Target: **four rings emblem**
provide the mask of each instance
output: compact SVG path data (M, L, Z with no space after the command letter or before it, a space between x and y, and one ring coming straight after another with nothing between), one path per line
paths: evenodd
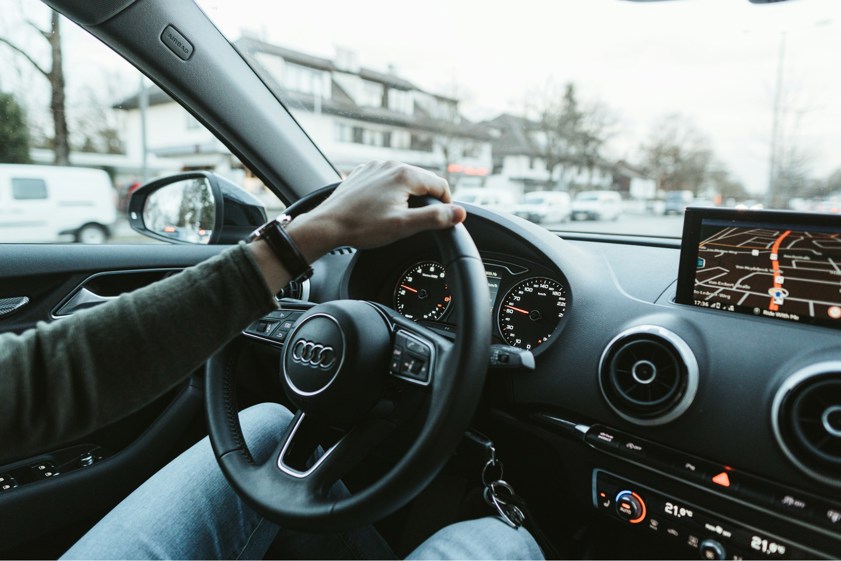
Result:
M326 370L332 367L336 361L336 353L333 347L303 339L299 339L294 345L292 349L291 356L293 362L303 365L322 369Z

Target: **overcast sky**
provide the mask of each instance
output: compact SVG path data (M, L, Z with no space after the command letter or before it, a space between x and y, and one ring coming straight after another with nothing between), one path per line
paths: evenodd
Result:
M584 99L598 100L613 108L622 125L611 148L613 157L634 158L657 116L674 112L686 114L710 138L716 154L752 192L763 192L767 183L769 143L780 40L785 33L784 72L789 109L799 114L795 137L799 145L812 152L816 176L823 176L841 166L841 66L841 0L799 0L764 6L751 5L747 0L676 0L669 2L632 3L619 0L528 0L504 1L452 0L403 3L392 0L309 0L303 1L203 0L199 3L228 37L235 40L246 29L276 44L331 58L337 47L354 49L361 65L382 70L393 63L399 75L430 91L449 94L454 86L465 96L464 111L473 118L489 118L502 111L521 113L530 93L552 82L576 82ZM127 66L76 30L68 33L70 86L96 81L106 67L125 74ZM7 64L0 72L0 88L14 81ZM8 53L0 52L0 64L8 59Z

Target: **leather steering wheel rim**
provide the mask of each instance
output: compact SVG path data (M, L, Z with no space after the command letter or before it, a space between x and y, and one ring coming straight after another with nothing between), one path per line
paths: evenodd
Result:
M435 339L439 355L428 390L426 415L419 434L407 452L376 482L347 497L336 498L327 495L316 487L300 482L307 477L291 476L279 468L277 452L266 462L257 465L252 457L243 438L238 418L235 393L235 345L229 345L207 364L206 401L210 438L217 461L230 484L243 499L264 516L286 528L314 532L338 532L361 526L391 514L411 500L436 476L458 444L474 413L484 386L491 333L488 288L481 259L477 249L464 226L460 224L452 228L433 232L455 304L456 339L447 346ZM287 209L293 216L312 209L329 196L337 185L332 185L309 194ZM396 331L425 336L422 328L392 311L392 340ZM361 302L341 300L315 306L358 306ZM412 206L441 203L430 196L412 201ZM354 441L352 437L345 450L353 450ZM291 438L289 428L283 439Z

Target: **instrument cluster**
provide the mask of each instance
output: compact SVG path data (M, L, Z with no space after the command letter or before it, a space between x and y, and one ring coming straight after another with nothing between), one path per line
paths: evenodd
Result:
M490 296L489 304L495 323L495 337L514 347L535 351L557 334L570 307L570 294L565 280L556 274L519 264L493 259L483 259ZM430 259L418 261L405 268L398 278L393 291L393 308L408 318L417 321L445 324L452 315L452 310L458 303L454 302L448 286L445 269L439 262Z

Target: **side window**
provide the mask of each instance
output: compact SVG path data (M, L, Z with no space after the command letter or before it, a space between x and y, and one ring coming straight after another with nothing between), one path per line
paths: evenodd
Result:
M47 199L47 187L46 183L43 179L35 178L11 178L12 196L14 200L40 200Z
M0 180L0 243L155 243L131 229L126 208L132 195L140 185L155 178L191 170L212 171L248 191L262 202L269 216L276 216L285 208L283 202L222 143L187 110L139 73L118 55L60 15L53 19L53 12L42 2L0 2ZM312 82L321 75L299 73L299 86L312 86L312 92L323 91L329 85ZM54 69L56 79L46 79L43 68ZM52 98L65 100L53 107Z

